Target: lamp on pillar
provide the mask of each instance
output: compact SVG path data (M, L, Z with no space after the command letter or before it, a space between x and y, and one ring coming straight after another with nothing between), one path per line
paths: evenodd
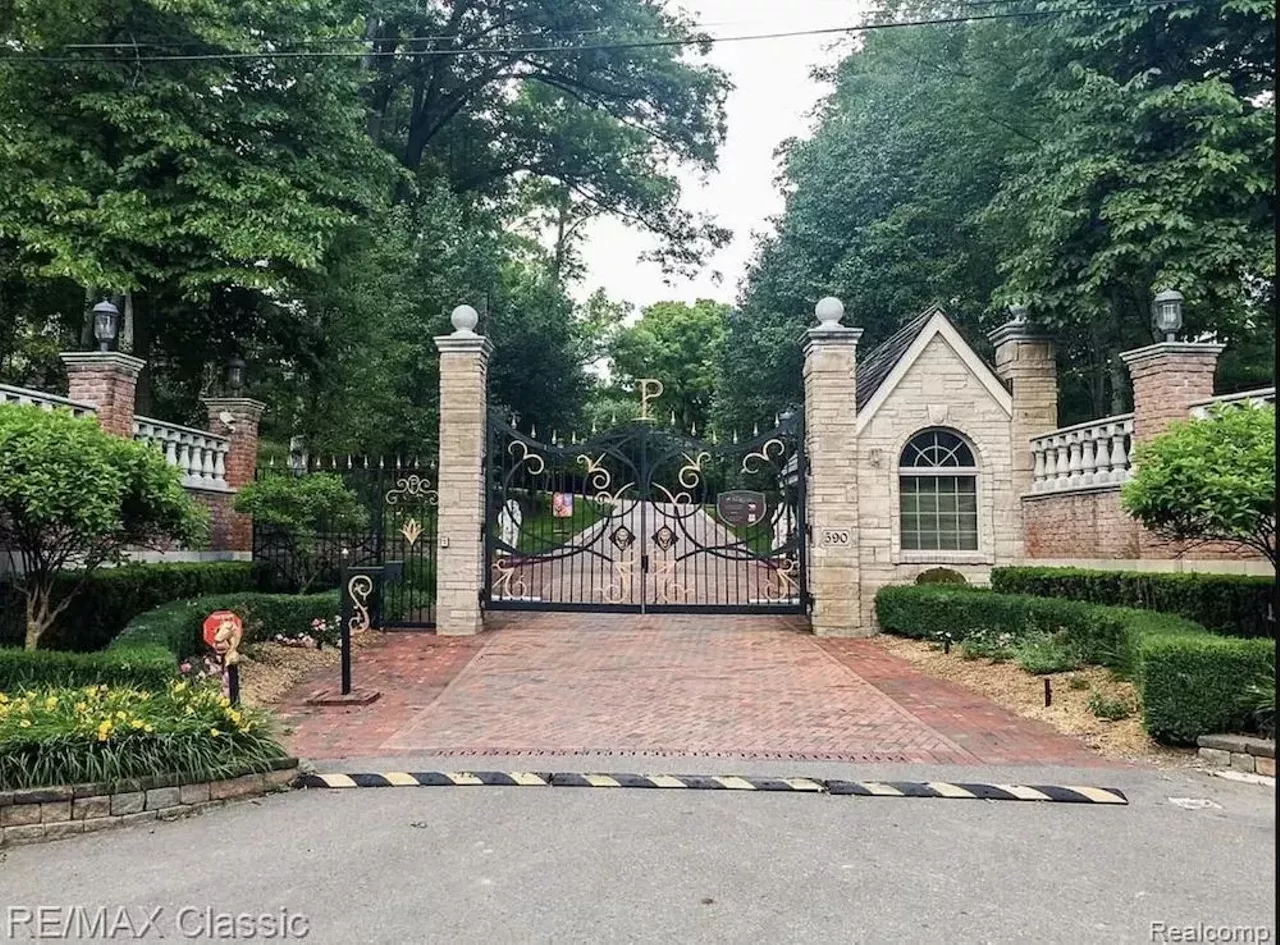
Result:
M1158 293L1153 300L1153 323L1157 333L1164 335L1164 340L1168 342L1174 341L1183 324L1183 310L1184 296L1178 291L1171 289L1165 289Z
M96 304L93 309L94 335L102 352L108 352L114 347L119 328L119 309L109 301L104 300Z
M232 356L229 360L227 366L227 387L232 396L239 396L242 391L244 384L245 361L238 356Z

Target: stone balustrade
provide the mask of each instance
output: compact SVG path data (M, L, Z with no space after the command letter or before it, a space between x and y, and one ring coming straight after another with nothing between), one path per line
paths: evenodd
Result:
M1033 463L1033 492L1038 493L1069 491L1121 485L1131 475L1130 460L1134 427L1133 414L1123 414L1062 428L1031 440Z
M1212 408L1220 406L1230 406L1241 405L1260 406L1270 403L1275 404L1275 387L1268 387L1242 392L1217 396L1208 400L1192 404L1190 408L1190 415L1196 418L1206 418Z
M52 394L8 385L0 384L0 403L11 403L38 407L45 410L64 408L69 409L75 417L93 416L97 409L92 405L72 400Z
M228 438L205 431L140 416L135 416L133 426L135 440L149 443L162 450L168 462L178 467L182 475L183 485L188 488L225 491L229 488L225 475L229 442Z

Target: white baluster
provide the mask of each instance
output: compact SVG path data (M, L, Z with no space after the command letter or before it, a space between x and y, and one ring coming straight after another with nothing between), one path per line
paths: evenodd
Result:
M214 478L219 482L225 481L225 464L226 450L225 445L220 444L214 451L215 466L214 467Z
M1070 468L1069 449L1066 435L1059 435L1055 437L1056 451L1056 466L1057 472L1055 488L1061 489L1069 487Z
M1082 475L1081 454L1081 445L1082 431L1074 431L1066 436L1068 447L1068 482L1071 487L1078 486Z
M1095 437L1098 432L1096 428L1090 428L1083 431L1081 437L1081 476L1083 485L1092 485L1095 480L1096 466Z
M1045 452L1043 441L1035 439L1032 443L1032 447L1034 459L1033 488L1036 491L1043 489L1046 472Z
M201 438L203 459L202 474L202 479L211 480L215 478L215 464L214 451L211 441L206 438Z

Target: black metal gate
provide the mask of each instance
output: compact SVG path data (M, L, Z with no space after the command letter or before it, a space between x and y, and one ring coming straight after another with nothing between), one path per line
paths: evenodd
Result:
M256 517L252 555L260 567L261 581L270 589L318 591L338 587L344 567L378 565L387 567L387 577L380 582L372 623L384 629L423 629L435 626L435 590L438 496L433 483L432 470L413 461L334 459L324 462L306 462L297 468L271 467L259 469L258 478L327 476L337 480L348 495L347 501L328 502L329 513L285 525Z
M803 429L799 416L784 415L776 428L739 442L697 439L643 420L582 441L542 443L520 431L500 414L490 414L486 468L486 607L493 609L650 612L802 613L806 610Z

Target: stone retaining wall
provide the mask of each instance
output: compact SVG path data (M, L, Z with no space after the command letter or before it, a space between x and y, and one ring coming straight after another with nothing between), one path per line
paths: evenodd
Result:
M1224 768L1275 778L1275 741L1239 735L1206 735L1198 738L1199 758L1211 767Z
M148 821L177 819L223 805L233 799L258 796L287 788L298 775L297 758L284 758L275 763L272 770L213 781L187 781L178 776L154 776L105 784L86 784L0 792L0 847L45 841Z

